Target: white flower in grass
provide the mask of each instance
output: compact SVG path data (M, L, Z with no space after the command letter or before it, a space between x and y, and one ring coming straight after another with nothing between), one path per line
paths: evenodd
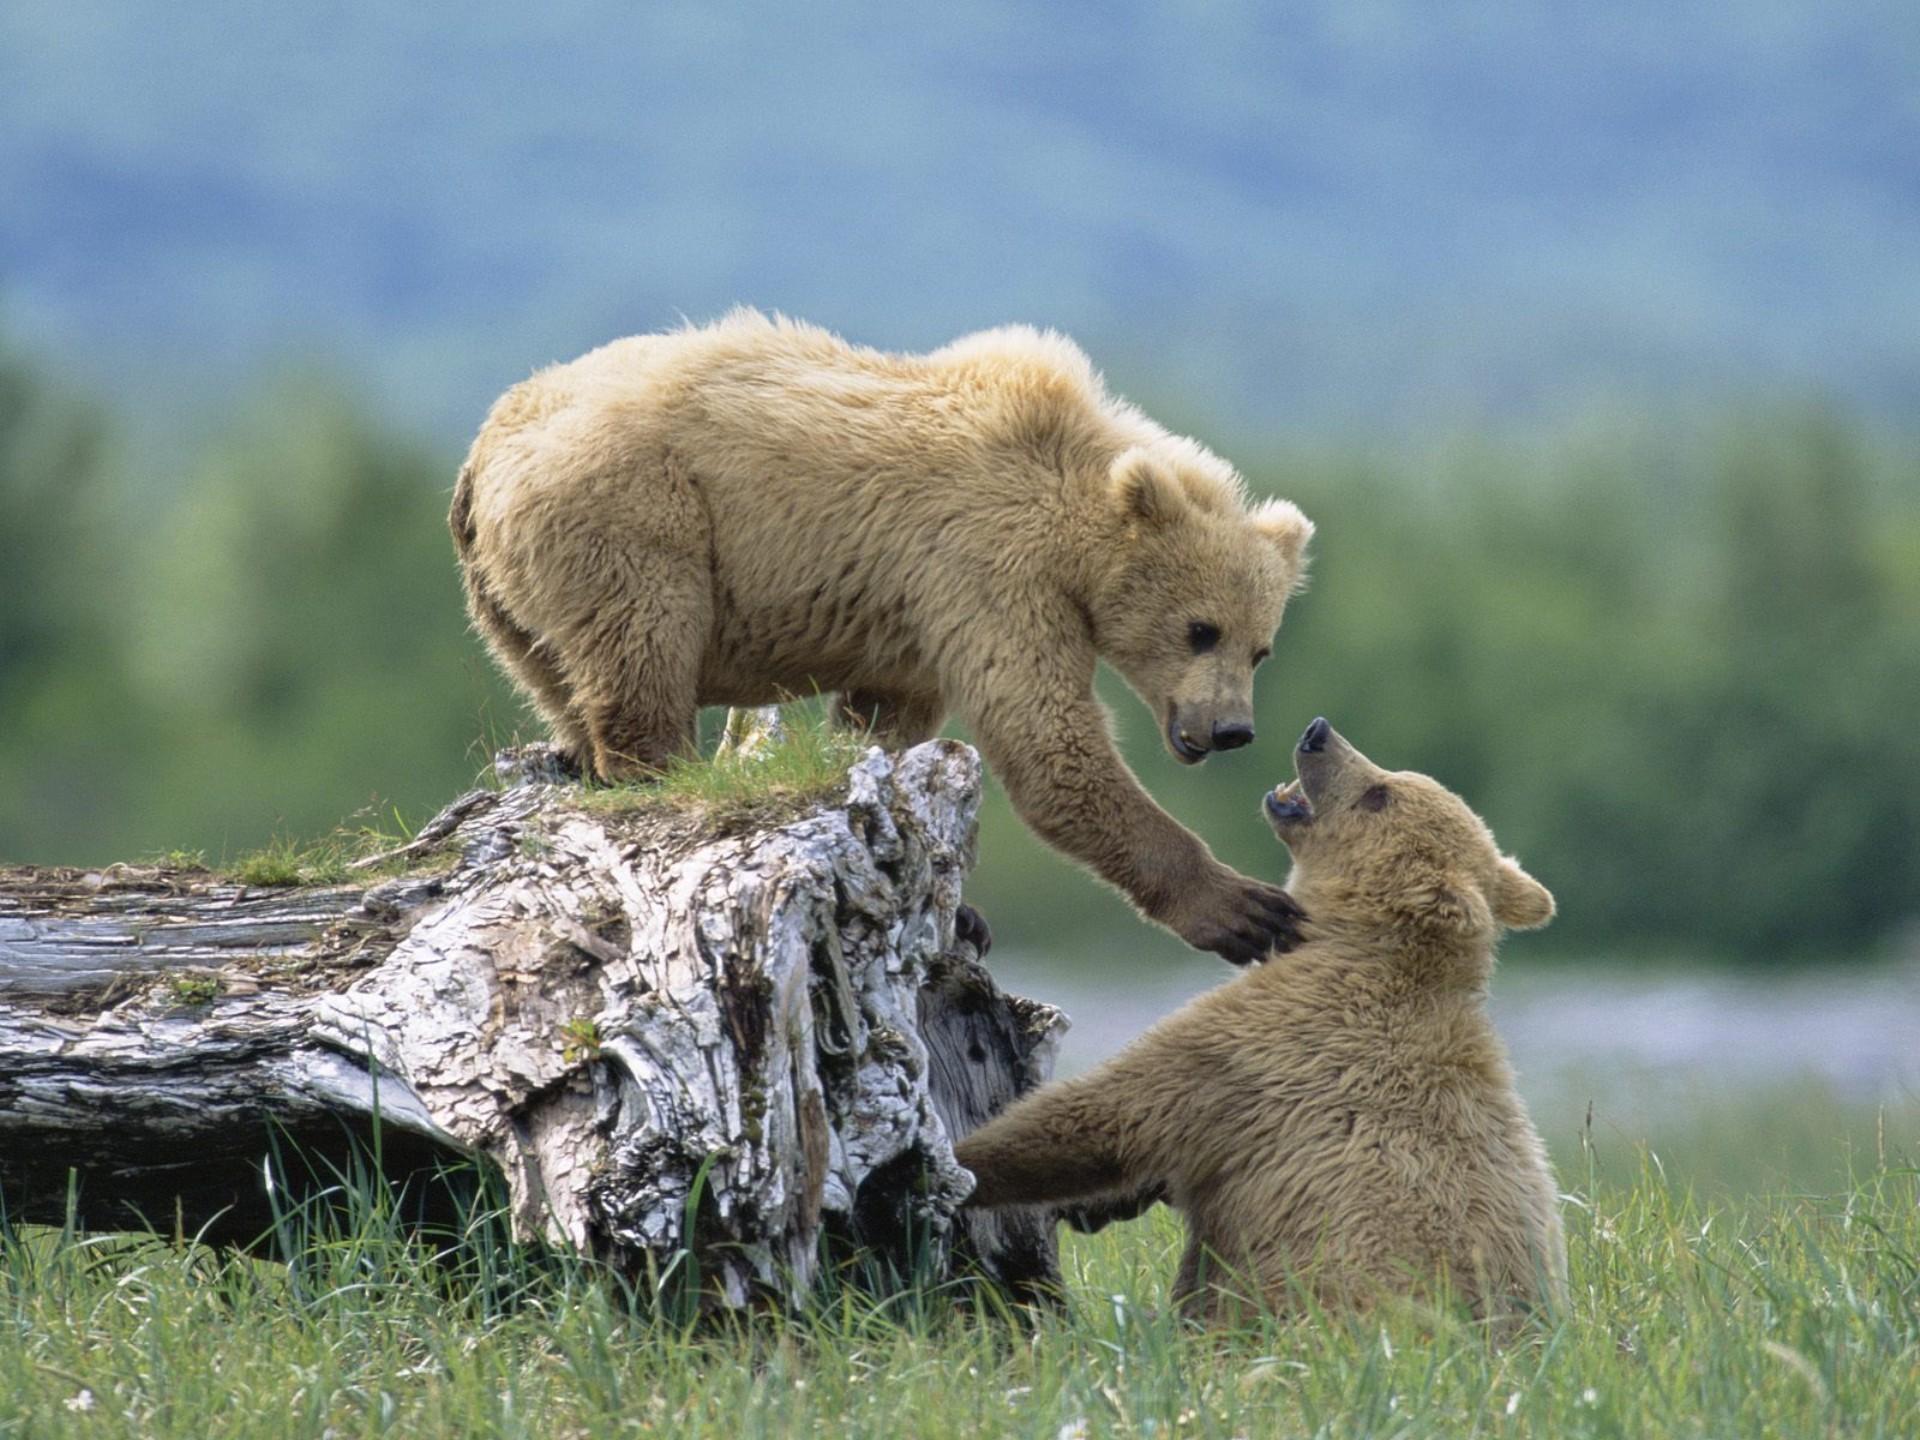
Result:
M67 1411L82 1413L92 1411L96 1405L96 1401L92 1391L88 1388L83 1387L78 1393L64 1401L64 1406Z

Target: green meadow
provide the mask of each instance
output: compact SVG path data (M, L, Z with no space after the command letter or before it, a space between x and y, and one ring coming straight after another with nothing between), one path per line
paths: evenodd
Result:
M1920 1394L1920 1111L1873 1112L1782 1094L1671 1126L1653 1142L1595 1130L1552 1138L1564 1189L1572 1275L1572 1305L1503 1345L1450 1310L1264 1319L1224 1333L1191 1328L1166 1303L1180 1237L1167 1210L1063 1243L1066 1290L1059 1307L1018 1314L942 1291L886 1295L830 1280L807 1313L692 1323L587 1267L486 1243L484 1227L436 1254L400 1236L371 1196L345 1228L284 1227L275 1244L288 1264L244 1259L175 1241L35 1232L8 1235L0 1249L0 1436L254 1437L471 1436L881 1437L1312 1436L1912 1436Z

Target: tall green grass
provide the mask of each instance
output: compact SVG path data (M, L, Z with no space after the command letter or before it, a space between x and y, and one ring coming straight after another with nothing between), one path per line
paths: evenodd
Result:
M1180 1235L1169 1213L1065 1242L1066 1306L1023 1318L932 1292L889 1301L843 1285L801 1317L756 1316L702 1327L667 1317L581 1262L542 1262L488 1239L487 1225L438 1253L409 1241L376 1197L315 1216L292 1214L278 1238L291 1265L246 1261L189 1245L36 1231L0 1242L0 1436L109 1435L169 1437L566 1436L1039 1436L1911 1436L1920 1410L1920 1172L1871 1155L1834 1191L1706 1201L1652 1157L1562 1154L1573 1284L1572 1307L1505 1347L1451 1314L1269 1320L1221 1333L1190 1329L1167 1306ZM1766 1130L1765 1111L1739 1117L1749 1136Z

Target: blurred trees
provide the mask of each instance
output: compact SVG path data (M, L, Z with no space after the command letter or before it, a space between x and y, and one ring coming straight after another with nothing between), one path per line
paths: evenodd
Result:
M1746 414L1709 427L1576 426L1537 442L1476 440L1386 459L1352 451L1241 459L1258 488L1294 497L1319 523L1312 588L1295 604L1259 687L1260 742L1189 772L1163 756L1151 717L1114 687L1115 722L1131 761L1158 796L1237 866L1277 876L1286 864L1256 810L1262 788L1290 771L1290 737L1323 712L1383 764L1427 770L1460 789L1561 900L1562 918L1534 947L1724 953L1754 960L1860 952L1920 912L1920 462L1912 450L1885 452L1841 415L1815 408ZM0 361L0 859L97 863L183 846L230 857L282 830L312 835L372 801L416 821L474 777L487 746L527 727L464 626L443 515L454 464L382 432L324 383L288 383L254 395L223 433L176 471L115 450L100 414ZM1032 840L996 793L985 818L975 893L1006 943L1030 949L1152 944L1122 904Z
M1844 419L1820 408L1787 408L1696 427L1570 429L1539 444L1470 442L1391 462L1323 453L1251 468L1256 487L1295 498L1319 524L1311 587L1294 605L1259 682L1260 739L1251 750L1177 775L1143 709L1115 685L1111 698L1127 755L1161 800L1238 867L1278 878L1287 864L1255 810L1261 788L1291 773L1289 737L1322 712L1383 765L1429 771L1463 793L1560 898L1561 919L1528 949L1717 953L1752 961L1861 953L1920 915L1920 464L1913 451L1876 455ZM975 897L989 913L1019 911L1120 930L1126 912L1018 836L1001 800L990 817Z
M218 842L256 843L250 832L275 815L300 834L326 829L359 804L397 805L414 824L472 779L486 758L477 744L498 693L483 653L467 634L444 520L454 465L375 429L334 391L312 381L286 383L264 393L193 465L142 548L146 593L133 634L133 670L165 715L161 755L146 788L146 806L163 813L174 788L183 786L235 828Z
M230 858L280 832L316 835L370 804L415 823L472 780L485 758L478 743L503 715L502 739L517 719L466 631L443 518L453 467L374 428L330 386L293 382L263 391L178 474L115 448L96 414L53 393L16 363L0 366L0 860L98 864L179 848Z
M56 390L12 356L0 355L0 856L9 859L79 845L95 835L127 769L113 735L115 723L133 725L135 701L118 660L122 617L103 590L103 578L116 573L124 557L104 464L107 438L104 419L90 407Z

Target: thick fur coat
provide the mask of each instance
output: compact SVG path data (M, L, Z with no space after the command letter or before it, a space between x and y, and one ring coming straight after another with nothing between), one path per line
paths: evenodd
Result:
M1299 781L1268 796L1267 816L1296 858L1290 886L1311 918L1296 950L1197 999L1090 1074L1040 1089L965 1139L956 1154L977 1179L974 1205L1058 1204L1156 1188L1184 1214L1190 1235L1176 1293L1193 1314L1218 1315L1252 1299L1285 1311L1306 1294L1325 1304L1365 1305L1385 1292L1429 1291L1440 1275L1482 1315L1507 1316L1564 1298L1565 1252L1553 1175L1484 1007L1498 931L1544 925L1554 912L1550 894L1497 849L1485 825L1456 797L1424 775L1383 772L1317 720L1297 752Z
M1093 688L1096 661L1106 658L1159 717L1169 749L1186 764L1253 738L1252 677L1302 576L1311 523L1285 500L1250 506L1231 466L1108 394L1084 354L1064 338L1019 327L977 334L923 357L860 349L816 328L742 310L711 326L620 340L517 385L494 405L460 475L450 516L472 616L496 657L566 746L603 778L644 774L692 746L699 706L763 704L818 691L838 691L841 714L902 745L928 737L957 710L1029 826L1130 895L1144 912L1196 945L1245 961L1290 938L1295 909L1281 890L1240 877L1154 803L1117 756Z

